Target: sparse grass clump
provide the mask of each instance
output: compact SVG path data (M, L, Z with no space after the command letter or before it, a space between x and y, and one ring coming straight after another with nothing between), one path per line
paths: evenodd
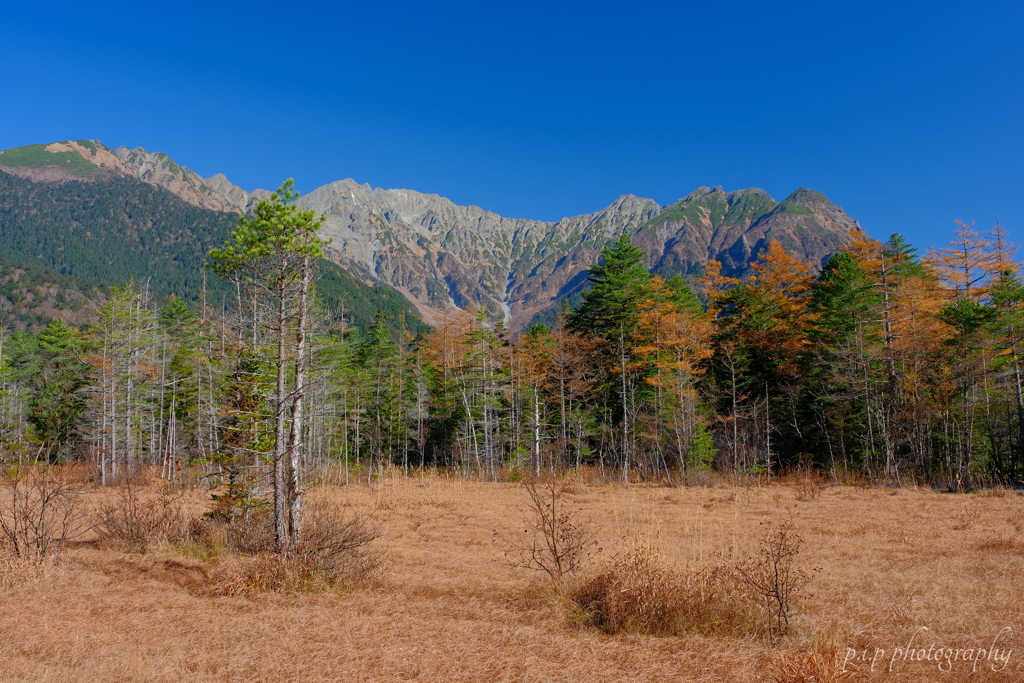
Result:
M0 594L39 577L50 567L51 562L22 558L5 553L0 555Z
M773 683L832 683L846 677L843 672L843 662L839 648L834 645L826 648L816 649L803 649L780 652L770 657L767 667L767 680Z
M649 545L641 544L618 556L606 571L568 587L566 594L572 606L571 616L576 621L594 626L607 633L641 633L657 635L680 635L687 633L714 635L762 633L772 643L787 632L795 598L810 579L795 560L803 548L803 540L788 522L777 526L768 525L755 549L736 561L681 571L669 567Z

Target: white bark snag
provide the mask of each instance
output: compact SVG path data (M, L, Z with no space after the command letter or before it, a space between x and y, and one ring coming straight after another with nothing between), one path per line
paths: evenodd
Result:
M309 256L304 256L302 262L302 271L300 288L298 295L295 354L295 384L291 409L291 426L287 450L289 457L289 524L290 540L292 545L299 540L301 525L302 490L301 485L302 449L302 434L304 418L304 402L306 387L306 357L307 351L306 330L308 314L308 301L312 275L312 269Z
M278 284L279 290L276 325L277 339L277 373L275 393L275 446L273 462L274 471L273 478L276 540L278 553L288 553L292 547L286 512L288 507L286 485L285 460L287 451L286 432L286 411L287 397L286 374L287 367L286 346L287 304L286 285L283 281Z

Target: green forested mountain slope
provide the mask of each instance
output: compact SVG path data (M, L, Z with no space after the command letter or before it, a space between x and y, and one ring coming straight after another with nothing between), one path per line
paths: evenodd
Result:
M194 300L202 289L203 269L210 248L221 245L229 236L239 216L193 206L167 190L130 177L110 175L92 180L72 180L57 183L35 182L0 171L0 261L9 269L23 269L36 282L45 282L58 289L77 290L81 281L106 287L123 284L131 277L148 284L155 297L174 295ZM324 261L319 291L329 311L345 310L347 318L356 326L367 330L378 308L386 311L397 326L405 325L413 334L424 327L409 302L392 288L364 284L334 264ZM217 302L230 294L230 285L208 277L207 300ZM45 311L30 312L9 302L15 317L47 316Z
M36 332L55 318L60 318L72 325L79 326L90 323L96 306L104 300L104 289L97 284L57 273L33 264L14 265L0 258L0 327L19 329L24 328Z

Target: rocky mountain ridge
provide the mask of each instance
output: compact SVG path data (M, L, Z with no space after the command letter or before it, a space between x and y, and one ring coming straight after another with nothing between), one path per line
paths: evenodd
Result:
M193 205L218 211L244 213L270 193L261 189L249 193L231 184L222 173L205 179L187 167L181 166L163 152L151 153L141 147L132 149L123 146L113 150L95 139L57 142L44 145L35 145L0 151L0 171L39 182L60 182L70 180L92 180L113 175L134 177L149 184L167 189Z
M600 211L550 222L507 218L475 206L460 206L441 196L400 189L378 189L347 178L319 187L300 198L300 205L325 215L323 236L331 240L327 257L366 282L391 286L411 301L427 322L436 323L454 308L473 309L484 306L517 331L537 319L550 318L562 299L578 294L586 285L586 273L607 243L627 232L647 255L647 267L667 277L679 274L693 281L710 258L720 260L727 275L746 276L750 264L776 239L791 253L816 266L847 242L855 221L820 193L801 187L779 203L759 188L727 192L721 187L702 187L667 207L653 200L625 194ZM245 192L220 174L205 179L161 153L123 147L112 150L95 141L69 141L0 152L0 170L45 182L93 178L99 173L119 173L165 188L195 206L246 214L268 191Z

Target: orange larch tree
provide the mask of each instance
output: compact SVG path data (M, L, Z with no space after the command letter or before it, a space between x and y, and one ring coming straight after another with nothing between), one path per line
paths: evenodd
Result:
M692 461L689 457L695 434L701 433L698 424L702 424L699 416L696 383L706 370L705 362L713 355L711 341L714 331L710 315L702 311L678 304L663 278L654 276L649 287L650 295L641 305L641 325L645 338L635 351L654 365L654 372L645 380L657 389L654 407L654 439L661 442L660 428L663 420L673 438L679 468L685 473Z
M953 295L958 298L980 301L988 292L991 279L998 274L992 240L973 229L973 223L957 220L955 233L947 248L930 249L924 260L950 288Z

